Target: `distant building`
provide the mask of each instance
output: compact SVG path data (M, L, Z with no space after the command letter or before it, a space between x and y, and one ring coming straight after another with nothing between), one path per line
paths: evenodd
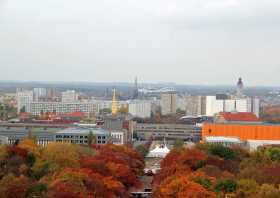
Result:
M185 111L186 109L186 100L184 95L177 95L176 102L176 109L181 109L179 110Z
M33 103L33 91L22 90L18 90L20 91L17 91L16 97L17 101L17 111L19 114L21 110L24 110L25 112L29 112L31 111L31 107L30 105L32 101Z
M91 132L96 144L100 144L100 145L109 143L120 144L124 144L125 140L125 134L121 131L111 131L99 128L94 127L80 126L68 128L54 127L55 126L49 127L39 127L41 126L34 127L20 126L14 125L14 126L10 124L8 127L0 126L0 144L13 144L19 141L29 137L36 137L37 144L44 146L52 142L64 142L76 144L88 144L89 137L88 137Z
M110 132L111 136L111 140L113 144L119 144L121 145L125 143L126 142L125 138L125 134L124 131L112 131Z
M166 140L170 139L174 140L177 139L181 139L185 141L189 141L198 142L201 138L201 127L195 125L177 124L160 124L138 123L136 124L135 133L137 134L138 138L148 140L151 136L155 138L166 138Z
M209 116L214 116L214 115L219 113L220 112L250 112L254 113L257 117L259 117L259 113L260 103L258 98L248 98L250 97L242 98L230 99L224 100L220 100L215 96L206 96L206 115Z
M65 142L77 144L88 144L89 137L88 139L88 137L91 132L95 138L95 143L98 144L107 144L110 140L110 132L106 130L98 128L90 128L84 127L86 128L80 127L76 127L78 128L70 128L64 129L55 133L55 139L53 139L57 142Z
M7 145L9 142L8 137L4 136L0 136L0 145Z
M177 96L176 92L169 92L165 93L162 93L161 96L161 111L162 115L175 114L176 112L176 106L177 108L176 100Z
M47 89L45 88L34 88L33 91L34 97L34 101L40 101L38 100L43 99L47 98Z
M61 98L62 103L74 103L78 101L78 94L74 91L76 90L68 90L64 92L62 92L62 100Z
M147 118L151 117L151 103L150 101L138 100L132 100L128 102L128 111L132 116L142 118Z
M92 102L71 102L73 103L67 102L68 103L60 102L32 102L28 105L30 105L30 108L28 112L32 113L32 115L39 115L42 113L50 112L61 113L70 113L78 111L82 112L89 115L90 114L97 112L98 112L98 105Z
M186 116L195 116L206 115L206 97L204 96L186 96Z
M216 96L206 96L206 115L209 116L213 116L218 113L224 111L224 100L218 100L217 101Z
M215 136L209 136L205 137L204 141L208 143L221 145L228 146L232 146L236 145L241 146L245 146L244 142L239 139L240 138L235 137L231 137Z
M237 138L245 144L250 149L255 149L259 146L268 145L280 145L280 126L278 125L270 125L258 123L259 124L247 124L241 123L219 124L212 124L206 123L203 125L202 132L202 138L204 141L209 137L226 137L224 138L232 137Z
M107 116L103 118L104 122L102 126L102 128L111 132L123 133L124 140L122 141L126 142L124 143L131 142L132 138L133 131L134 129L133 122L129 117L121 115L117 115L115 116Z

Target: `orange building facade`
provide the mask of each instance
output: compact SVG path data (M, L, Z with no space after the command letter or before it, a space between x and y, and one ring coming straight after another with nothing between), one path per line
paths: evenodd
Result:
M233 137L237 137L241 140L243 141L250 140L280 140L280 125L261 125L263 124L258 125L248 124L204 124L202 130L202 137L203 141L207 136L214 136Z

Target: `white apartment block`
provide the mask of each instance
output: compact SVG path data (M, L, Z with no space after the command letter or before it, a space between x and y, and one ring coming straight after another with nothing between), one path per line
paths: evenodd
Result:
M208 116L212 116L220 112L223 112L224 110L224 101L222 100L218 100L217 101L216 96L207 96L206 99L206 115Z
M152 106L151 102L150 101L138 100L133 100L128 102L128 107L129 113L135 117L145 118L149 118L151 116Z
M17 101L17 112L19 113L22 108L26 108L25 109L26 112L30 112L31 110L30 103L33 102L33 91L17 91L16 97Z
M221 112L250 112L254 113L258 118L259 115L260 103L258 98L240 98L234 99L218 100L217 101L216 96L207 96L206 99L206 115L209 116L213 116L218 113Z
M62 92L62 102L64 103L68 103L77 102L78 100L78 94L74 91L76 90L68 90L64 92Z
M224 102L224 111L227 112L232 112L236 111L236 100L230 99L226 100Z
M98 107L95 103L91 102L77 102L73 103L55 102L34 102L30 103L30 111L27 111L33 114L31 115L40 115L41 112L53 112L55 111L57 113L69 113L77 111L80 111L84 113L89 114L94 112L98 112Z

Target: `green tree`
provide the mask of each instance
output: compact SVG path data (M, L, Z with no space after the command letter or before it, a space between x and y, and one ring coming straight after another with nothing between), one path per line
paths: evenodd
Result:
M237 186L238 190L237 191L237 195L235 195L239 198L243 198L252 197L256 195L258 188L259 187L256 181L255 180L247 179L242 179L237 182Z
M20 110L21 113L25 113L26 111L26 107L24 105Z
M257 193L256 198L279 198L280 196L280 191L277 189L272 185L267 184L263 184L259 189L259 191Z
M212 145L210 148L210 153L214 155L216 155L222 158L227 159L235 159L235 155L234 151L230 148L222 145Z
M185 115L186 113L187 112L179 108L176 109L176 114L181 115Z
M232 193L236 191L237 187L237 185L236 181L229 179L225 179L227 180L223 180L219 181L215 187L215 191L218 192Z
M138 145L135 149L141 156L145 157L148 153L149 152L147 148L143 145L141 144L142 145Z
M266 155L273 161L280 161L280 148L276 147L271 147L273 148L269 148L265 151L265 155Z
M102 108L104 109L100 109L99 113L103 115L104 114L111 114L111 109L109 108Z
M88 144L89 146L96 143L96 136L94 136L92 131L90 131L88 135Z
M174 147L172 148L176 149L180 149L183 148L184 144L184 141L181 139L176 139L174 143Z

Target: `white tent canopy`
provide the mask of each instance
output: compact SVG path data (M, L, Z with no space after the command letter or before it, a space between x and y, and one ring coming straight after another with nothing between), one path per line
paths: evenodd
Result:
M155 149L151 150L147 156L147 157L154 158L164 158L170 151L165 144L164 147L161 147L157 145Z

